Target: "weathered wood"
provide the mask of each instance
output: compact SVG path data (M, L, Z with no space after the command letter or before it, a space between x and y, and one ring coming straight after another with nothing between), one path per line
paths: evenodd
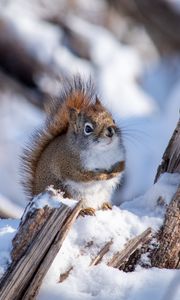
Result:
M164 223L161 229L157 234L157 240L159 244L158 248L153 251L151 257L152 265L161 268L180 268L180 184L178 189L170 203L166 212ZM180 173L180 121L179 121L175 130L163 155L162 162L158 168L156 176L155 181L156 182L162 173L166 172L175 173Z
M113 244L113 240L111 240L104 245L106 246L103 246L103 247L99 252L95 258L93 258L90 264L90 266L93 266L99 264L104 256L109 250L112 244Z
M35 299L43 279L60 248L67 234L77 217L81 209L81 201L73 209L61 203L60 207L56 208L50 208L44 207L42 212L40 208L27 214L25 220L21 222L19 232L13 242L14 246L14 250L12 252L12 256L14 260L3 277L0 283L0 300L6 300ZM26 239L26 229L28 237ZM22 250L18 243L22 246Z
M180 267L180 185L170 204L167 210L163 227L158 234L158 238L159 246L152 254L152 266L155 266L160 268L164 268L179 269Z
M172 173L180 173L180 119L177 125L165 151L163 155L161 164L159 165L155 179L155 181L156 183L161 174L165 172Z
M46 206L40 209L33 209L34 203L33 199L28 205L25 210L24 214L21 220L17 233L13 239L12 242L13 247L11 253L11 257L13 262L17 261L22 257L29 246L37 236L40 231L48 218L49 218L54 210L53 208L46 205ZM37 200L38 202L38 198L40 198L44 196L48 197L55 196L54 192L50 191L45 191L38 196Z
M34 299L36 296L38 292L43 279L53 261L55 257L59 251L65 238L80 212L82 205L80 201L71 213L67 216L65 222L61 224L63 225L61 228L57 233L53 242L48 250L47 254L36 273L25 294L22 299L23 300L27 300Z
M60 283L67 279L70 273L73 269L72 265L67 271L61 274L60 273L59 283Z
M125 262L127 262L131 255L139 248L146 243L151 239L152 232L151 228L148 228L141 234L134 238L129 241L123 250L116 252L108 263L108 267L109 266L120 269Z

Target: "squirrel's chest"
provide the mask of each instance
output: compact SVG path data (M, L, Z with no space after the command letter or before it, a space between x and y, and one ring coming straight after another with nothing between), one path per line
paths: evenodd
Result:
M79 200L83 200L84 206L84 208L89 207L91 207L97 209L101 208L103 203L106 202L110 202L112 193L115 188L120 181L121 175L118 176L112 179L104 181L92 181L87 183L81 182L77 182L69 180L66 183L66 188L73 198Z

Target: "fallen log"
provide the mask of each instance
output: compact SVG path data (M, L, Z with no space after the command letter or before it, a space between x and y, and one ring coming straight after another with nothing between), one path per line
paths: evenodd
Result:
M39 209L35 202L31 202L22 218L17 234L13 241L13 249L11 254L12 258L12 262L0 282L0 300L6 300L35 299L43 279L46 274L56 255L60 249L66 236L76 219L81 209L81 201L73 208L61 203L57 207L57 200L55 208L47 205L47 204ZM59 195L54 190L51 189L39 195L38 201L44 198L52 200Z

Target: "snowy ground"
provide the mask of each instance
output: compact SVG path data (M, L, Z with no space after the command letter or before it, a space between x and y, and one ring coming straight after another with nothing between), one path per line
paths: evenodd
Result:
M106 262L111 258L112 254L122 249L125 243L130 239L141 233L150 226L155 233L162 224L166 204L168 204L176 190L180 180L180 174L164 174L157 183L142 196L137 198L132 201L124 203L121 207L114 206L112 211L98 211L95 216L89 216L78 218L48 272L45 278L38 297L39 300L58 299L112 299L116 300L131 299L136 299L141 300L154 298L158 300L165 299L177 300L180 296L180 287L177 283L180 277L180 270L162 270L154 268L146 270L138 265L133 273L125 273L107 266ZM0 276L4 272L10 259L11 240L15 233L18 225L18 221L12 220L1 220L0 225ZM113 238L113 243L108 254L104 257L102 262L96 266L89 267L92 258L96 256L100 249ZM72 268L69 276L63 283L58 283L60 275ZM165 202L161 206L157 204L157 200L161 195ZM149 263L149 258L145 255L142 259ZM170 299L168 295L172 295Z
M114 197L114 203L122 206L114 206L112 211L98 212L96 217L79 218L62 247L45 279L38 299L42 300L71 299L93 299L142 300L146 299L169 300L175 300L180 299L180 288L177 283L180 279L180 271L151 269L145 271L138 265L135 272L129 274L107 267L104 262L94 268L88 266L91 259L103 245L113 237L114 243L111 252L122 249L125 242L150 226L156 231L162 223L163 219L164 207L157 207L156 202L159 195L163 196L168 204L179 183L179 177L175 175L170 176L165 175L154 188L152 184L163 153L179 117L180 100L180 59L178 55L161 59L156 55L150 62L146 57L142 56L138 48L122 44L111 32L100 26L92 24L76 16L68 15L72 28L86 37L89 45L91 61L77 57L62 41L62 31L57 26L48 24L39 20L37 16L30 8L39 1L14 0L9 2L0 10L0 15L11 20L13 28L26 43L28 48L43 62L53 65L69 74L79 72L84 76L92 74L103 102L112 112L122 131L127 154L127 163L124 186L117 193ZM44 118L43 113L16 94L0 91L0 210L10 211L13 216L19 218L26 204L25 198L19 180L19 156L26 141L33 129L41 124ZM19 224L19 220L0 220L0 277L10 260L11 241ZM37 79L37 84L41 86L43 90L57 91L57 83L52 83L49 79L41 80ZM72 264L73 268L67 280L61 284L57 283L60 274L68 269ZM89 253L85 252L83 256L79 256L83 245L94 240L97 247L92 246ZM144 45L144 40L139 42ZM153 46L148 43L148 48Z

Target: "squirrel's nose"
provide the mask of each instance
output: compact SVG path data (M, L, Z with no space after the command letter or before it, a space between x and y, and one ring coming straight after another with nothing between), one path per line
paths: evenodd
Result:
M114 128L112 127L108 127L106 130L106 136L111 138L113 136L115 132Z

